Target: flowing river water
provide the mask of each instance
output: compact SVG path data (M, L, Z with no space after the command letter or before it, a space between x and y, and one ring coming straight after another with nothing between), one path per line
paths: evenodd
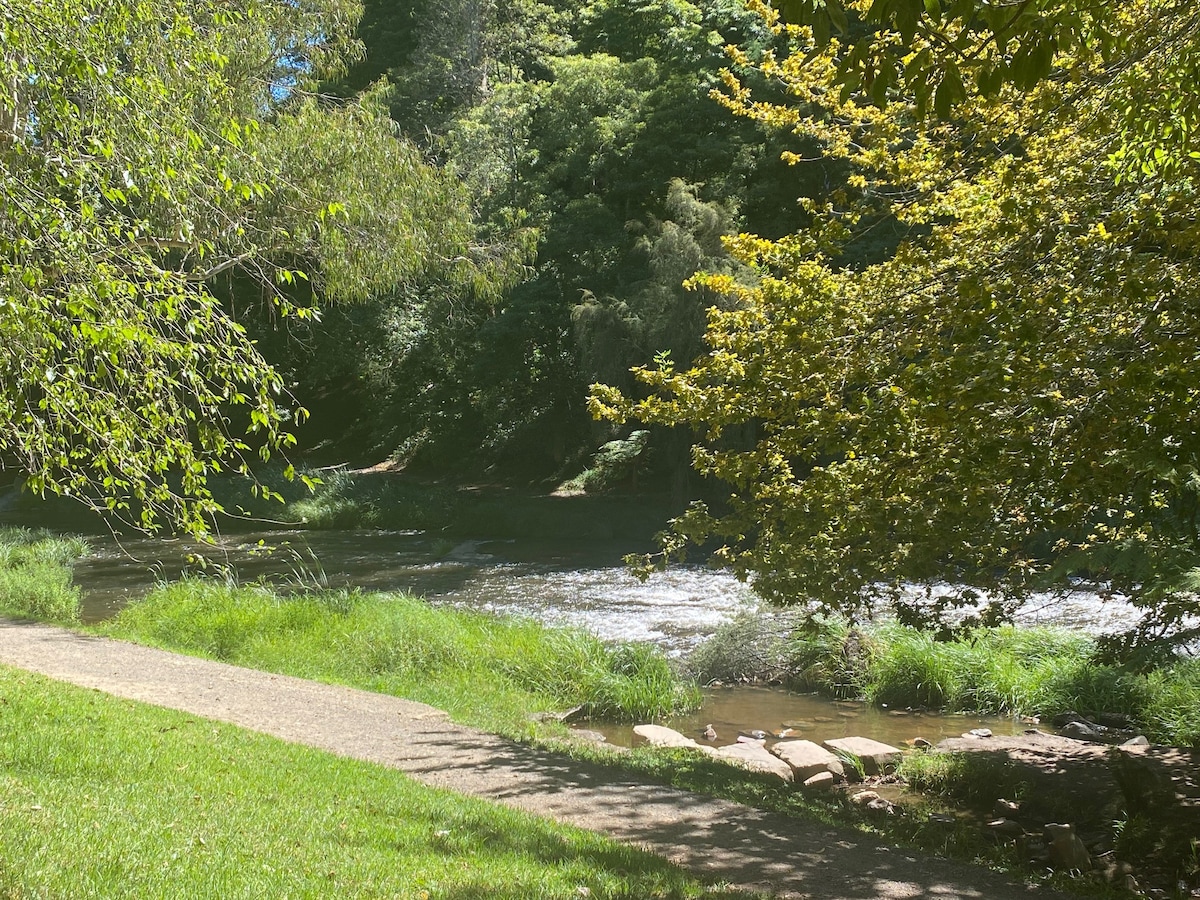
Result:
M651 641L671 655L685 654L737 613L759 606L750 589L728 574L699 567L678 567L641 583L621 563L622 554L639 548L612 541L456 541L421 532L373 531L286 531L228 537L215 546L201 546L185 540L92 538L93 552L76 567L76 580L84 592L84 620L97 621L110 616L158 582L197 568L196 556L203 555L210 573L234 575L243 582L263 578L298 586L355 586L370 590L409 591L434 603L535 618L549 624L581 627L607 640ZM704 705L697 713L666 723L694 737L710 723L724 742L751 728L776 733L787 727L813 741L859 734L894 743L920 736L932 741L983 726L998 734L1019 733L1027 725L1016 720L927 714L826 700L764 687L714 687L706 689ZM1024 621L1069 626L1096 633L1120 628L1132 622L1133 611L1119 603L1104 602L1094 594L1080 591L1031 604ZM598 727L611 742L628 745L634 742L630 727Z

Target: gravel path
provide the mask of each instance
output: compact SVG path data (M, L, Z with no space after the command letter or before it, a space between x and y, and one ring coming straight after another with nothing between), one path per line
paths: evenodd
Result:
M218 720L341 755L398 768L424 783L491 800L609 835L650 850L704 877L779 896L859 900L866 898L1059 898L1061 894L1025 888L989 871L881 845L857 833L807 823L640 780L617 770L593 765L456 725L442 712L426 705L353 689L260 672L41 625L0 621L0 662L119 696Z

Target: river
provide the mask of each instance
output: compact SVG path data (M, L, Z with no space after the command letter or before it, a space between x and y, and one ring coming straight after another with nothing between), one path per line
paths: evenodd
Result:
M700 567L676 567L643 583L629 573L621 561L623 554L640 548L614 541L450 540L420 531L276 531L227 537L214 547L186 540L90 538L93 552L76 567L76 580L83 592L85 621L107 619L159 581L175 579L187 569L251 581L261 578L297 587L326 586L412 592L434 603L534 618L550 624L581 627L607 640L650 641L672 655L685 654L737 613L760 606L749 587L727 573ZM875 709L858 703L837 703L769 688L716 686L706 690L703 709L668 724L693 736L712 723L722 738L734 739L741 730L781 731L787 725L814 741L860 733L894 743L920 736L932 741L983 726L1001 734L1018 733L1026 724L1009 719L932 715L902 710ZM1126 627L1136 616L1126 604L1102 601L1096 594L1081 590L1035 599L1023 616L1024 622L1063 625L1095 633ZM634 741L629 727L599 727L611 742L628 745Z

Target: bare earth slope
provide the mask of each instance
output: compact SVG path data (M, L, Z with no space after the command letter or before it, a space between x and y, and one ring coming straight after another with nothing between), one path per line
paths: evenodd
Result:
M40 625L0 621L0 662L81 686L233 724L290 741L399 769L424 783L504 803L645 847L705 877L780 896L859 900L866 898L982 898L989 900L1064 896L1044 890L1034 891L984 870L873 843L859 834L803 822L643 781L612 769L592 765L456 725L444 713L429 706L382 695L250 670Z

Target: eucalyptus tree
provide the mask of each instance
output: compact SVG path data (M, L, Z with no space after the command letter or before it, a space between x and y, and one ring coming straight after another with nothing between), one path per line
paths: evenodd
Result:
M726 241L732 254L760 275L752 288L719 273L693 282L728 299L708 312L707 353L691 361L664 360L637 373L651 395L641 400L602 386L593 390L593 411L607 418L692 425L703 437L693 450L696 469L732 487L727 509L693 508L674 523L663 552L680 553L690 541L718 541L717 556L773 600L863 616L882 593L905 622L943 621L954 607L975 608L974 622L1004 620L1034 591L1079 575L1133 599L1146 613L1132 640L1195 637L1200 609L1200 392L1195 377L1195 348L1200 340L1197 199L1199 97L1190 87L1200 61L1200 13L1192 3L1156 0L1117 4L1048 0L1004 4L959 0L797 0L780 12L754 0L750 4L791 48L780 54L734 48L718 97L734 113L816 142L820 152L789 156L798 170L838 159L850 175L830 196L803 198L810 225L775 241L744 234ZM787 97L764 99L746 86L747 72L786 88ZM858 250L883 228L901 236L880 258ZM944 580L962 586L941 596L913 594L905 586Z
M207 476L288 447L288 428L305 414L289 400L281 378L211 288L217 278L246 277L281 316L314 317L318 302L361 299L433 267L465 283L477 278L468 205L455 181L424 164L414 148L396 139L378 102L350 103L328 109L306 92L356 50L353 31L360 9L353 0L267 0L233 6L218 0L92 1L39 0L0 7L0 346L0 464L19 473L31 491L71 495L147 529L169 523L200 533L218 506L206 484Z

